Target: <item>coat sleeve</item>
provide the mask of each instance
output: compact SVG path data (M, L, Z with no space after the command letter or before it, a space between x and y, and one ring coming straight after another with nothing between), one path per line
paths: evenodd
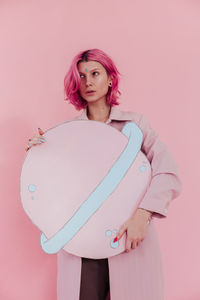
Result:
M167 217L169 205L171 201L180 195L182 188L182 183L179 176L179 171L177 165L168 148L159 138L158 134L152 129L150 123L144 115L141 115L138 124L143 133L143 140L141 150L147 157L151 165L152 173L152 178L149 186L145 194L138 207L153 212L152 217L162 218Z

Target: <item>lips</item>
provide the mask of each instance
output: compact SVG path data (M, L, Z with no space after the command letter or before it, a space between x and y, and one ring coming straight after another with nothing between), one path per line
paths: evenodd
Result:
M94 93L96 91L90 90L92 91L87 91L86 94Z

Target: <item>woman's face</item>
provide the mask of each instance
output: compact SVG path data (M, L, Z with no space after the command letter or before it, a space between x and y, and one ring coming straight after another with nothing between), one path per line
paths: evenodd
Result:
M78 69L80 76L80 86L79 91L82 98L89 102L103 101L106 102L106 97L109 87L109 83L113 81L109 78L111 77L107 75L105 68L98 62L96 61L90 61L86 62L80 62L78 65ZM88 93L86 92L90 90L91 90L95 91L92 93Z

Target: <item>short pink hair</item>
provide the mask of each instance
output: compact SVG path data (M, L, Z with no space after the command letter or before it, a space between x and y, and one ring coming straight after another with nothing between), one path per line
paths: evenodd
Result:
M78 111L87 107L87 101L81 97L79 92L80 82L80 75L77 67L79 62L88 61L96 61L100 63L105 69L108 75L110 75L112 79L112 85L109 89L107 95L107 104L112 105L120 105L117 101L119 97L117 94L121 95L121 93L118 89L119 79L120 72L117 69L111 58L105 53L101 50L97 49L89 49L91 50L82 51L77 54L74 58L68 72L65 76L64 81L64 90L67 97L63 100L67 100L72 104L73 104Z

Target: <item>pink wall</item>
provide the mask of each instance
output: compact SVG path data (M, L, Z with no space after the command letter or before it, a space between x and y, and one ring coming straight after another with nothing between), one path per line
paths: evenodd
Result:
M48 255L42 251L39 244L40 232L25 215L20 201L19 188L19 178L22 164L26 154L24 150L28 139L34 135L39 127L45 130L80 113L64 101L63 78L76 52L90 48L99 48L111 55L123 76L121 83L121 109L137 111L146 115L163 140L169 147L179 166L183 183L183 192L171 205L168 216L165 220L156 220L162 250L166 281L166 300L200 300L200 291L199 280L200 276L199 239L196 232L199 225L200 206L199 183L199 152L200 147L199 130L199 103L200 91L199 86L200 54L200 2L193 0L111 1L43 1L0 1L0 100L0 135L1 139L0 156L0 182L1 186L0 217L1 222L0 231L1 240L0 255L0 300L56 300L56 255Z

